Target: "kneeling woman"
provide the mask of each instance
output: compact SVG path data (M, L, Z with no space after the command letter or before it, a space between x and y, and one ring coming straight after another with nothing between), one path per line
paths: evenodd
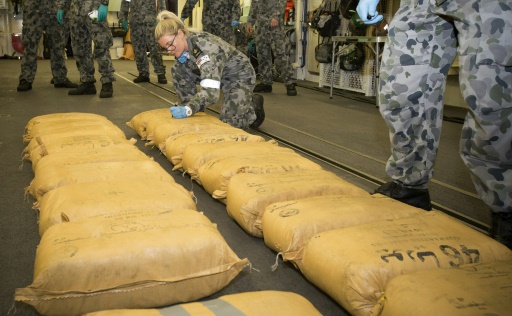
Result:
M185 118L205 109L205 107L215 104L218 100L222 88L224 100L219 119L237 128L258 127L264 121L263 99L261 95L253 95L253 91L256 81L256 75L248 57L231 45L214 35L204 32L196 32L185 29L184 25L176 15L168 11L162 11L157 18L159 22L155 29L156 40L162 48L176 57L177 62L171 69L173 84L181 105L171 107L172 115L176 118ZM197 82L201 88L198 93L196 86Z

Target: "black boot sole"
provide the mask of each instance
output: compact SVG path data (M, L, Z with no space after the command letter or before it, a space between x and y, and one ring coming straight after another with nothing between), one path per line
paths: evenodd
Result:
M272 86L270 85L266 85L260 86L262 85L256 85L254 89L253 90L254 93L268 93L272 92Z
M19 92L23 92L28 91L32 89L32 86L28 87L26 87L20 88L18 86L17 91Z
M87 89L89 90L85 90L82 92L76 92L73 90L68 91L68 95L95 95L97 93L96 89L92 90L93 89Z
M136 83L143 83L148 82L148 83L150 82L150 78L148 77L138 77L134 79L133 82Z
M102 98L109 98L113 96L113 92L100 92L100 93L99 97Z
M272 91L272 89L260 89L256 90L253 90L254 93L271 93Z
M376 194L376 193L384 195L401 202L428 211L432 210L430 195L427 189L414 189L406 187L398 183L392 181L382 185L370 194Z

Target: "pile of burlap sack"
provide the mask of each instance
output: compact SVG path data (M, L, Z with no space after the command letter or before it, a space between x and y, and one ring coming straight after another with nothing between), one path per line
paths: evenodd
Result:
M216 199L224 203L228 214L247 234L264 239L264 243L276 252L276 270L279 257L292 263L312 282L335 300L352 315L470 315L483 313L500 315L511 310L512 251L489 237L438 211L426 212L380 195L372 195L323 168L311 160L275 142L233 127L203 113L184 119L174 119L167 108L141 112L126 123L151 147L157 147L177 170L188 175ZM35 177L27 191L37 199L35 206L40 213L41 244L38 249L33 284L16 292L16 299L34 305L40 312L67 315L106 309L151 308L182 302L190 302L210 294L227 285L248 263L248 259L239 259L229 248L211 222L195 209L191 192L178 185L114 126L105 119L89 114L74 121L76 114L53 115L54 123L35 118L27 125L26 158L32 161ZM260 315L273 313L242 307L241 303L236 307L247 315ZM317 313L306 300L305 316ZM125 315L122 310L101 312L100 315ZM217 241L215 254L208 254L206 247ZM204 303L191 303L191 310L207 308ZM59 128L72 127L72 131L57 136Z
M106 310L128 309L125 315L133 315L134 309L150 309L198 300L221 290L249 264L248 259L241 259L233 252L212 222L196 209L193 193L176 183L171 175L134 145L135 139L127 140L123 131L103 116L85 113L58 113L35 117L28 122L23 140L28 144L24 151L24 158L31 161L35 176L25 191L35 199L34 208L38 211L40 239L36 254L33 282L29 286L15 290L15 300L32 305L42 315L80 315ZM271 291L225 296L211 302L173 306L174 310L219 309L258 310L252 302L254 298L268 302L260 306L261 313L270 314L288 304L292 315L313 315L320 313L306 300L297 294Z

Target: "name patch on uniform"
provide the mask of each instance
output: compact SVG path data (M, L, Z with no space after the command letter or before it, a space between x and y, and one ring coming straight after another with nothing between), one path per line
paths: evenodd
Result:
M204 64L209 61L210 61L210 59L208 55L205 55L197 59L196 64L199 69L203 64Z

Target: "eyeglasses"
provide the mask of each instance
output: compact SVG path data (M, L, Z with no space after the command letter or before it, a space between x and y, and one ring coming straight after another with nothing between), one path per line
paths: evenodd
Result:
M166 45L166 46L161 48L162 51L164 52L168 52L172 53L176 48L177 47L173 45L175 40L177 36L177 33L176 35L171 42Z

